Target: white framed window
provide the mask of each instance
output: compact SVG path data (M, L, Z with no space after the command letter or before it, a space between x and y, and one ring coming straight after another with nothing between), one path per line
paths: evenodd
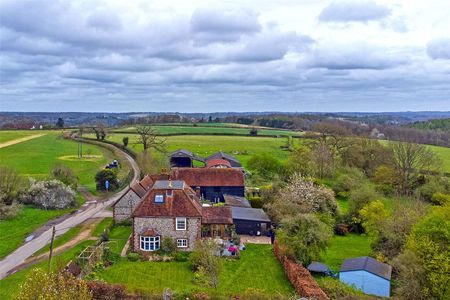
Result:
M186 222L186 218L176 218L176 230L186 230L187 225Z
M160 238L159 236L149 237L144 236L140 236L140 249L144 251L154 251L159 250L160 246Z
M155 196L155 203L163 203L164 201L164 196L159 194L158 194L156 195Z
M187 248L187 239L177 239L177 247L180 248Z

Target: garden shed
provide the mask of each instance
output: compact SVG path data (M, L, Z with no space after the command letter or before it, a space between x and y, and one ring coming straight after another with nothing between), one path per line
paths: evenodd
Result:
M390 265L380 262L368 256L348 259L344 261L340 270L339 277L340 281L350 285L354 285L358 289L362 290L364 293L374 295L381 297L390 297L390 283L392 268Z
M269 218L265 212L261 209L245 207L232 206L231 208L233 221L235 225L236 232L237 234L254 235L265 235L270 228L271 222Z

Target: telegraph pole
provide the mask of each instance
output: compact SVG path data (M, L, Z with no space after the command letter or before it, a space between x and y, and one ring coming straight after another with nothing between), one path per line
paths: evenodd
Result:
M50 273L51 269L51 263L53 252L53 245L55 237L56 230L54 225L52 231L52 236L50 245L50 249L48 265L48 273Z

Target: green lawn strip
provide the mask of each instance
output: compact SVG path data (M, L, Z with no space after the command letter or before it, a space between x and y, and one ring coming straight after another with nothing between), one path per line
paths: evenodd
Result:
M17 216L11 219L0 221L0 258L4 257L21 245L27 236L51 219L62 215L69 212L71 210L44 210L32 207L33 206L24 206L18 214Z
M132 226L114 226L111 230L109 234L109 241L111 241L111 248L114 252L119 253L121 252L127 241L132 231Z
M78 225L70 229L62 235L56 238L55 238L53 246L54 249L68 242L74 238L80 233L83 228L87 228L82 225ZM44 253L50 250L50 246L49 244L44 247L34 254L34 256Z
M101 235L108 226L112 223L112 218L110 217L106 217L108 218L104 218L96 227L93 231L91 236L100 237Z
M25 280L27 276L33 268L41 268L47 271L48 261L44 261L25 269L20 271L12 275L0 280L0 299L4 300L8 300L13 298L20 290L20 286ZM65 266L69 261L75 259L77 255L87 247L87 246L95 244L95 241L85 241L62 253L58 255L55 255L54 259L52 259L52 269L56 269L61 266Z
M372 253L369 238L365 235L349 234L345 236L341 236L335 235L332 239L330 244L326 251L322 255L321 262L327 265L334 271L339 271L343 261L348 258L352 258L357 257L370 255Z
M336 196L336 200L341 214L343 214L343 215L347 213L349 209L349 202L347 198L346 197Z
M189 262L130 262L124 259L99 273L100 278L108 282L125 284L130 292L160 293L166 288L170 288L177 293L183 293L195 290L202 290L212 294L226 296L239 294L244 292L249 288L256 289L268 294L273 295L281 294L286 295L294 295L294 290L284 273L283 268L274 256L271 245L257 245L249 244L246 250L241 252L241 260L229 260L223 259L223 268L220 274L218 288L214 289L198 286L193 283L193 274L190 268Z

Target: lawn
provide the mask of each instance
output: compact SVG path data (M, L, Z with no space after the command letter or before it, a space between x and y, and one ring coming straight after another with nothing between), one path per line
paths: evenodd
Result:
M293 295L294 291L286 276L282 267L276 259L270 245L261 245L249 244L247 250L242 251L241 260L224 260L222 269L219 279L219 287L215 290L209 288L198 286L193 283L193 274L190 269L189 262L131 262L123 260L99 273L100 278L108 282L125 284L130 292L156 293L160 294L164 289L168 287L179 293L188 292L194 290L202 290L221 297L244 293L249 288L259 290L271 295Z
M113 242L112 243L111 246L112 250L118 253L120 253L125 245L132 231L132 226L114 226L111 230L109 234L109 241Z
M440 160L443 171L446 172L450 173L450 148L434 146L429 145L431 146L426 146L433 151Z
M17 216L11 219L0 221L0 257L1 259L21 245L24 240L28 235L51 219L67 213L69 210L43 210L35 208L31 206L24 206Z
M112 220L111 216L110 217L104 218L96 227L93 231L91 236L100 237L101 235L107 227L111 224Z
M1 280L0 281L0 299L5 300L13 299L16 294L20 291L20 286L25 280L27 276L33 268L41 268L47 271L48 261L44 261L33 266L18 272ZM58 255L56 255L52 261L52 269L55 270L61 266L66 265L69 261L73 259L83 250L88 246L95 244L95 241L85 241L66 251Z
M95 182L94 177L97 171L101 169L107 162L108 151L93 145L83 145L83 153L93 156L93 158L77 159L77 143L60 138L55 132L41 137L21 143L13 145L0 149L0 165L9 167L26 176L34 177L40 179L47 177L55 164L63 164L69 167L78 178L80 184L88 187L89 191L95 191ZM1 137L4 132L0 132Z
M321 263L322 262L326 264L334 271L339 271L343 261L348 258L363 256L367 256L371 254L371 250L369 238L365 235L349 234L345 236L334 235L329 246L326 251L322 255Z

